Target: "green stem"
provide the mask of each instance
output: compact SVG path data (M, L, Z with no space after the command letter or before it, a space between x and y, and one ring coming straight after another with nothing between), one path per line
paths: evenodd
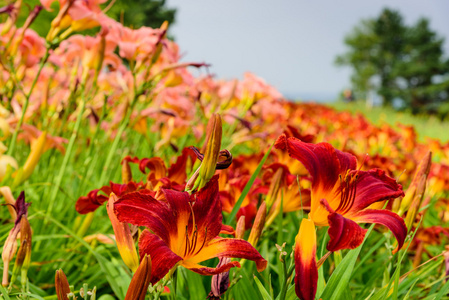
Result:
M68 145L67 150L65 155L56 180L54 187L50 196L49 204L46 216L50 216L61 184L64 176L67 165L72 153L76 138L77 138L82 118L85 108L85 100L84 96L82 96L81 106L80 111L77 117L75 127L73 131ZM82 93L83 94L83 90Z
M134 109L135 104L137 103L136 88L134 88L134 96L130 106L128 109L124 119L118 130L117 134L114 139L113 143L108 154L105 164L102 171L99 184L101 185L105 184L106 177L109 173L108 172L109 166L116 151L119 142L123 133L127 127L130 121L130 118Z
M10 145L7 154L10 155L14 152L16 144L18 133L23 123L24 119L29 103L30 98L33 91L37 83L39 77L47 60L48 60L50 54L49 49L50 51L50 45L46 46L46 51L43 58L40 63L38 71L32 83L29 91L25 98L25 102L22 109L22 113L18 123L14 131Z

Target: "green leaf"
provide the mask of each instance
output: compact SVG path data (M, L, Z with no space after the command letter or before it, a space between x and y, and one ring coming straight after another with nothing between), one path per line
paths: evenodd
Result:
M238 200L226 220L226 224L230 224L234 219L243 201L247 195L255 180L262 168L269 155L274 144L272 144L264 156L249 180L246 185Z
M271 296L270 295L258 278L255 276L254 275L254 279L262 297L265 300L272 300Z
M124 299L127 289L129 285L130 279L129 275L124 272L121 267L112 263L102 255L96 251L85 241L71 230L55 219L49 215L45 215L45 219L46 218L57 226L59 227L70 235L81 244L87 248L93 255L97 260L101 268L104 273L106 278L115 294L119 299Z
M207 294L203 284L201 275L200 275L189 270L187 270L185 276L186 274L186 278L190 299L205 299L207 298Z
M349 251L339 264L332 274L323 292L319 298L328 299L345 299L345 294L347 291L347 287L351 278L352 272L354 268L357 258L359 255L365 241L374 227L375 226L371 225L366 235L363 243L357 248L353 250Z
M0 297L1 299L10 300L10 296L9 298L8 293L6 289L1 285L0 286L0 294L1 292Z
M434 299L435 300L439 300L445 295L446 295L449 290L449 281L447 281L442 287L439 292Z

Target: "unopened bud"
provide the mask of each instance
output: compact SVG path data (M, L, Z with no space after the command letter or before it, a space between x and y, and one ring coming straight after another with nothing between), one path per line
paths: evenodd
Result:
M236 226L235 233L235 238L242 239L244 238L245 230L245 217L243 214L239 219Z
M8 275L10 261L12 260L17 250L17 238L18 234L20 231L20 226L14 226L12 230L10 232L6 240L4 245L2 254L3 266L3 272L2 285L6 287L9 283L9 273Z
M212 276L211 287L211 291L208 296L208 299L220 299L221 296L228 290L230 281L229 280L229 271L221 273ZM231 262L231 258L227 257L221 257L217 266L217 268L230 263Z
M125 297L125 300L144 300L150 283L151 277L152 265L150 256L145 255L135 273L132 279Z
M409 187L402 201L400 211L400 215L407 210L407 214L405 220L408 230L410 230L413 224L421 206L424 197L428 175L430 171L431 161L431 152L428 152L419 164L416 172L412 182Z
M112 192L108 201L107 208L107 212L109 217L112 224L117 243L117 247L122 258L125 264L135 273L139 265L139 261L137 252L134 243L132 235L128 224L120 222L115 214L114 209L114 203L119 198Z
M71 293L68 281L66 276L62 270L63 269L60 269L56 271L55 280L55 285L56 293L58 300L69 300L68 295L69 294Z
M268 207L271 207L276 199L277 199L278 195L281 185L283 177L284 169L280 167L280 169L279 167L273 176L273 177L270 184L269 190L267 195L266 200Z
M132 172L130 167L129 162L128 160L124 160L120 163L122 163L122 182L126 184L131 181L132 181Z
M31 261L31 255L32 233L31 228L26 216L22 216L20 223L20 246L18 251L11 278L11 284L13 284L20 269L21 271L22 282L26 284L27 274Z
M420 162L417 168L413 179L407 190L403 199L402 199L400 208L397 215L401 215L408 210L413 201L417 195L424 194L425 189L425 185L422 186L421 182L427 180L428 175L430 171L431 163L432 153L429 151Z
M253 247L256 247L258 241L262 233L265 224L266 214L266 203L262 202L261 206L260 206L256 215L254 223L249 236L248 241Z
M206 131L207 132L206 143L204 158L201 165L199 173L199 183L198 188L200 189L205 186L215 173L216 167L219 157L221 144L222 134L222 125L221 118L219 114L213 114L211 118L208 123Z

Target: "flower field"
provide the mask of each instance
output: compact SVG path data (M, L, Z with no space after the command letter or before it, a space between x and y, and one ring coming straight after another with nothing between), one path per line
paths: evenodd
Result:
M429 133L425 120L409 119L406 124L391 123L392 113L376 124L363 115L324 105L289 101L257 75L246 73L242 80L219 80L209 74L207 62L181 62L182 49L167 37L167 22L159 28L129 28L107 17L100 6L104 1L59 0L59 9L45 38L30 29L42 9L51 10L52 0L41 0L42 5L31 9L19 0L0 9L3 22L0 26L0 168L2 271L1 299L298 299L449 299L449 248L445 248L449 237L449 141L446 123L438 123L439 129ZM17 17L22 10L30 11L25 23L18 26Z

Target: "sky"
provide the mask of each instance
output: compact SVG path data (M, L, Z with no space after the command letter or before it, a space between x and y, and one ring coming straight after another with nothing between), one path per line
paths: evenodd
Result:
M430 28L446 39L444 46L445 54L449 57L449 0L343 0L339 1L325 0L312 1L300 0L242 0L167 0L166 5L177 9L176 22L169 30L179 45L185 61L207 62L211 64L210 73L221 79L241 78L245 72L251 72L264 79L287 97L293 99L328 101L334 100L343 89L350 87L351 70L347 67L336 67L334 63L336 56L345 52L344 38L361 19L374 18L378 16L384 7L398 10L404 18L405 24L412 25L421 17L430 18Z

